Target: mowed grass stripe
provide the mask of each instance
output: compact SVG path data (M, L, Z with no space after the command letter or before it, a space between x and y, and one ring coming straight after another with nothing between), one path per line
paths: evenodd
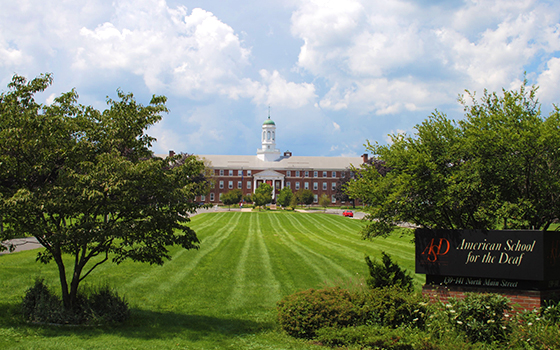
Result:
M340 255L358 261L362 261L364 255L371 246L360 240L354 235L350 238L346 238L346 233L341 230L337 231L331 229L320 222L315 216L320 215L321 219L322 219L329 214L310 214L303 216L299 215L291 217L293 227L299 227L306 228L301 232L306 234L309 239L328 248L329 250L338 251ZM349 242L353 246L361 246L364 250L358 250L348 246ZM315 231L308 228L314 225ZM317 234L318 230L321 234Z
M249 217L248 232L236 267L234 280L235 286L231 295L229 305L232 308L240 308L251 305L253 307L270 307L281 297L279 292L280 288L273 272L267 247L264 242L264 238L267 234L267 229L261 222L259 213L244 213L244 216Z
M154 279L159 281L156 294L162 294L169 290L176 284L181 282L199 263L203 258L221 245L230 235L236 227L241 217L240 212L235 215L231 215L227 223L223 223L220 219L225 217L221 215L212 219L213 225L205 225L205 229L199 231L210 230L213 234L205 237L201 241L199 250L192 250L188 251L184 249L175 247L178 251L173 257L172 261L167 262L162 266L154 266L149 273L145 275L138 276L133 280L127 283L126 288L137 288L141 284L152 284ZM179 259L184 254L188 255L188 259ZM203 216L209 214L199 214Z
M347 269L335 262L333 258L332 249L326 244L323 245L328 249L321 249L321 251L317 251L317 245L312 246L313 241L305 239L308 238L292 226L292 230L289 230L285 220L282 221L278 220L278 215L272 215L268 217L275 219L275 224L289 241L288 248L293 249L297 248L300 253L300 256L305 260L307 264L311 264L325 282L331 278L325 271L336 272L336 278L346 278L352 274ZM301 214L286 214L282 216L291 222L295 216L300 215ZM304 244L306 240L308 244ZM299 236L296 238L296 233Z

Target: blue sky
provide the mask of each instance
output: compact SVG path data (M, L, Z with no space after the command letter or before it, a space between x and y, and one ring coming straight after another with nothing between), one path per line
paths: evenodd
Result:
M199 154L228 154L253 155L260 146L260 127L270 111L277 126L277 146L281 151L290 150L295 155L323 156L362 155L366 140L387 143L389 133L413 133L413 127L437 109L458 120L463 114L457 98L465 89L478 92L517 88L525 74L530 83L539 85L539 98L546 114L554 103L560 103L560 2L519 0L428 1L348 0L340 1L200 0L85 0L81 1L49 0L1 0L0 27L0 88L3 92L14 73L31 78L47 71L54 74L54 85L39 99L46 104L61 93L76 87L81 103L104 109L106 96L114 98L118 88L134 94L139 102L147 104L152 94L167 96L170 112L148 132L158 140L153 148L156 153L165 153L169 150Z

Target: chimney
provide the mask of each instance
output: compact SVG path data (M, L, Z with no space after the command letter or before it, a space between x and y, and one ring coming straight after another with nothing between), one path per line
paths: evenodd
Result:
M365 153L361 156L362 158L363 162L365 165L368 161L368 155L369 154Z
M176 153L172 150L169 150L169 157L173 157L175 154Z
M285 151L284 153L284 157L290 157L292 156L292 152L288 151Z

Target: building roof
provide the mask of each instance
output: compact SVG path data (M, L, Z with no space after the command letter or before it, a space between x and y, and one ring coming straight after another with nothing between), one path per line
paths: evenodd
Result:
M275 125L274 120L273 122L270 118L270 115L267 120L266 119L264 123L263 121L263 125Z
M269 169L302 170L341 170L347 168L351 165L358 166L363 163L362 157L327 157L305 156L293 156L287 157L281 156L278 160L266 162L259 159L255 156L239 155L198 155L202 159L208 160L213 168L234 169Z

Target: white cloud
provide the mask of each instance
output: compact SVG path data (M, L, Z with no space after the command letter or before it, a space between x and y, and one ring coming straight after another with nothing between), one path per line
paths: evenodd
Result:
M255 95L255 99L257 102L266 104L272 106L281 106L291 108L299 108L312 102L316 96L315 93L315 88L313 84L307 83L296 84L296 83L286 81L279 73L278 71L274 71L271 73L263 69L260 73L264 86L261 87L262 91Z
M551 58L547 63L547 69L539 76L537 85L539 86L539 96L542 102L547 103L560 103L558 92L560 89L560 58Z
M348 109L362 113L395 114L405 111L431 110L441 104L453 104L457 95L466 88L474 90L507 88L522 75L527 66L534 63L543 54L560 50L560 10L558 5L529 0L517 1L491 1L487 0L467 1L464 6L426 6L404 1L370 1L354 0L342 7L342 2L322 2L314 0L304 0L292 17L292 33L303 40L297 65L307 72L330 83L328 92L321 97L319 104L323 109L337 111Z
M240 40L231 27L217 19L211 12L196 8L188 16L186 8L181 6L175 9L169 9L164 1L159 1L153 9L147 6L131 9L129 1L119 1L117 8L117 19L112 23L105 23L93 29L82 28L80 32L83 39L81 47L77 50L75 68L83 70L88 69L92 66L107 69L115 69L128 70L143 77L147 86L153 91L169 90L179 94L195 98L202 94L222 93L227 95L229 86L234 86L239 82L243 67L248 65L249 50L242 47Z
M333 124L334 131L335 131L339 132L341 129L340 125L335 122L331 123Z

